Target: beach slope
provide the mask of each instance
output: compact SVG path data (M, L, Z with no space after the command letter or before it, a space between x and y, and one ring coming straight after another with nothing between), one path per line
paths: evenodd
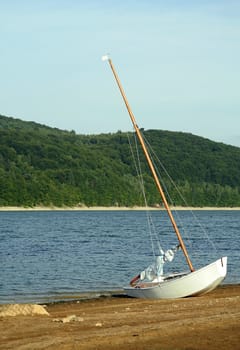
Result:
M101 350L116 349L126 349L130 350L137 349L166 349L170 350L177 349L239 349L240 335L240 285L227 285L218 288L205 296L192 298L169 300L147 300L133 299L120 295L116 295L89 300L49 304L45 308L47 312L42 314L36 314L0 317L0 349L19 349L23 350L42 349L97 349Z

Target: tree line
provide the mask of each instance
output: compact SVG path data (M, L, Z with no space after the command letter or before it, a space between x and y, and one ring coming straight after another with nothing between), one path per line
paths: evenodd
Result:
M144 200L139 182L139 174L135 165L132 154L137 152L134 144L135 136L133 132L126 133L122 132L94 135L78 135L73 131L67 131L3 116L0 116L0 206L18 206L33 207L38 205L49 206L125 206L144 206ZM240 206L240 148L214 142L204 138L187 133L156 130L141 131L151 147L152 153L157 156L156 161L168 170L168 175L165 179L160 171L163 183L168 189L171 204L176 205L233 207ZM148 205L153 206L162 204L142 155L138 154Z

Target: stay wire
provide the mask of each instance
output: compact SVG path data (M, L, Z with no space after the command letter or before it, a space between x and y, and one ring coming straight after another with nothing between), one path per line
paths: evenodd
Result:
M155 159L163 170L169 180L174 187L178 194L181 199L186 207L190 207L189 206L186 200L183 196L176 184L159 158L148 141L144 135L144 140L148 147L150 151L152 161L153 161L155 168L156 171L160 179L161 177L161 182L172 205L173 205L173 202L163 180L161 175L160 174L157 166L155 166ZM214 251L217 252L216 246L210 238L206 230L192 210L189 210L192 216L197 224L201 230L201 231L211 245ZM185 229L181 218L177 211L176 210L174 211L178 219L178 220L181 224L183 230L185 234L190 245L192 245L188 233Z
M140 186L142 193L146 209L146 213L151 243L151 245L154 258L156 256L154 246L154 237L157 243L158 249L161 253L163 250L160 243L159 238L157 234L156 229L149 211L148 208L147 210L148 206L146 195L144 182L140 159L139 151L138 146L138 141L135 133L133 133L134 135L134 141L136 156L135 156L129 135L128 133L127 135L130 148L138 179L139 179Z

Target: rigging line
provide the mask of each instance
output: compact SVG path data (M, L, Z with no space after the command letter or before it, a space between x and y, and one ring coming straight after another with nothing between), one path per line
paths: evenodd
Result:
M168 199L171 203L172 206L173 204L173 202L168 190L168 187L167 187L163 178L156 165L155 159L159 160L158 159L152 147L146 138L144 134L142 134L144 141L146 144L147 145L150 157L153 164L156 172L161 181L161 183L164 189L164 191ZM162 166L163 170L167 173L166 169ZM161 162L160 165L162 165ZM167 175L169 176L168 173Z
M146 200L145 195L143 182L141 172L140 166L138 166L135 155L134 156L133 146L132 146L130 138L128 133L127 133L129 145L135 168L138 179L139 183L140 181L140 185L142 192L142 193L144 200L145 206L146 204ZM135 142L136 144L136 139ZM139 159L138 162L139 164Z
M181 198L185 201L179 190L173 180L164 166L160 160L157 156L151 145L148 141L144 135L144 140L147 145L152 162L154 165L157 174L160 179L164 189L169 201L174 208L174 204L171 196L168 190L168 186L166 185L162 175L161 174L159 170L159 168L156 164L155 159L163 170L163 171L167 176L176 189L180 197ZM179 228L181 226L181 230L184 234L188 243L189 247L193 247L192 240L190 239L188 230L186 228L185 224L184 224L181 216L177 210L173 209L172 210L177 220ZM200 225L197 221L196 217L195 220L196 221L200 227ZM192 256L195 256L196 252L195 254L192 254ZM194 217L193 213L191 213L193 217Z
M133 148L129 137L129 134L127 134L128 138L128 140L132 156L135 167L135 168L139 182L143 197L145 205L146 208L147 206L147 202L145 193L144 188L144 184L141 171L139 156L137 145L136 136L136 134L134 138L137 157L138 162L137 164L136 158L134 154ZM150 234L151 243L153 254L154 256L154 246L152 237L151 226L148 220L149 236Z
M135 145L137 156L138 163L139 167L139 171L141 182L142 190L145 203L146 210L146 214L149 226L149 231L152 244L153 255L155 258L155 252L153 238L154 237L157 243L159 251L162 252L163 250L161 245L159 239L155 226L152 219L152 216L147 208L148 208L148 205L146 195L144 182L142 168L141 170L141 165L139 151L138 145L139 145L136 133L134 133Z
M175 184L173 180L160 160L157 156L153 149L151 145L148 141L144 135L144 140L147 145L152 162L154 165L156 172L158 176L161 180L162 185L165 191L166 197L167 195L168 200L174 209L174 203L170 194L168 190L168 186L166 184L164 179L159 170L157 164L156 166L155 158L160 165L160 166L166 174L170 181L174 186L181 197L181 194ZM193 247L192 246L192 243L189 236L182 219L177 210L173 209L172 208L172 212L174 212L178 222L181 226L181 229L184 233L188 242L189 246Z
M161 161L158 157L150 144L146 138L145 137L145 142L146 142L149 148L149 149L163 170L166 174L168 178L176 190L179 196L184 203L186 207L189 207L187 202L186 200L183 196L176 184ZM207 240L208 240L215 252L217 252L217 249L215 245L208 235L206 230L200 221L197 217L192 210L189 210L196 223L197 223L202 232ZM185 233L189 242L191 242L189 238L189 236L183 225L182 226L183 230ZM181 218L179 215L176 210L174 211L177 216L182 225L182 222ZM158 176L162 176L159 173L158 168L157 166L156 169ZM168 195L170 199L171 200L170 196Z
M154 242L153 238L155 235L155 239L158 243L158 246L160 246L160 243L157 236L155 226L153 223L152 218L148 209L148 205L146 195L144 182L142 169L141 168L140 156L138 146L138 140L136 134L137 133L134 133L135 147L137 156L139 175L139 179L141 187L144 200L145 204L147 221L148 223L149 234L150 236L151 244L153 255L155 258L155 253Z
M152 147L151 145L145 137L145 141L148 145L155 168L158 175L160 177L166 192L168 199L171 203L171 204L174 208L174 204L164 180L159 171L158 166L156 166L155 158L163 170L167 177L170 181L176 190L179 196L183 201L186 206L188 206L188 205L185 199L179 190L172 178L163 164ZM181 229L184 233L188 242L189 246L193 247L192 246L192 242L186 229L182 219L177 210L173 209L172 210L177 218L177 219L181 226ZM206 232L205 232L203 227L201 227L201 223L197 220L196 216L194 215L192 211L190 211L191 214L200 228L201 228L202 232L206 235ZM209 237L207 237L208 239L209 241ZM216 249L214 246L212 247Z
M168 190L168 186L166 185L162 175L159 171L159 170L156 164L155 159L157 159L158 161L156 154L154 154L154 151L148 141L145 136L143 136L144 140L147 145L150 157L153 164L156 172L158 176L161 181L161 183L164 189L164 191L168 199L168 200L173 207L174 205L174 203L170 194ZM165 169L162 167L165 172L167 173L166 169ZM161 166L161 163L160 164Z
M152 232L154 235L154 237L157 243L159 251L162 252L163 250L163 249L160 243L156 228L153 221L152 216L149 210L146 210L146 213L149 224L151 237L151 241L153 239L152 236ZM143 172L142 172L140 159L138 145L139 145L138 140L136 134L135 135L135 144L136 150L138 157L139 170L141 175L140 174L142 181L142 188L144 195L146 209L148 208L148 204L147 202L145 188L143 176ZM153 255L155 256L154 250L155 252L154 245L153 248ZM159 252L158 253L159 255Z
M195 271L194 270L193 266L188 254L187 250L176 223L172 213L165 196L164 192L160 183L153 165L150 158L143 138L140 130L136 122L134 114L133 114L122 86L111 59L107 56L104 56L104 60L107 60L109 64L117 84L126 107L133 126L135 130L142 148L145 157L148 165L150 169L156 185L160 195L161 195L165 208L170 219L172 225L175 231L175 233L178 239L187 263L191 272Z
M166 169L161 162L154 151L151 145L148 141L144 134L143 136L145 144L148 148L149 155L154 166L156 172L159 178L164 189L166 195L170 204L174 207L174 204L171 196L168 190L168 186L166 185L162 175L159 170L157 165L156 164L155 159L159 162L160 166L170 179L171 182L175 185L169 174ZM176 210L172 209L172 212L174 212L179 224L181 225L181 229L184 233L189 246L192 247L192 243L191 241L188 233L179 214Z
M134 135L135 147L136 151L137 157L135 157L129 134L127 134L130 148L132 156L136 171L139 181L146 209L146 213L148 225L149 233L153 255L155 258L155 253L153 237L154 236L158 246L159 251L163 250L159 241L158 236L156 232L156 229L149 211L147 208L148 208L148 204L147 202L145 189L143 176L142 174L140 158L139 154L137 138L135 132Z

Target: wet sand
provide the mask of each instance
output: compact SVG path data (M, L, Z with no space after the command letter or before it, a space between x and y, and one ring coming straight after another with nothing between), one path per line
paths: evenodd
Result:
M50 315L16 316L0 317L0 349L17 349L21 350L34 349L97 349L101 350L118 349L130 350L155 349L169 350L178 349L219 349L239 349L240 337L240 285L223 285L212 292L202 297L168 300L143 300L129 298L121 294L104 297L96 299L48 304L45 309Z

